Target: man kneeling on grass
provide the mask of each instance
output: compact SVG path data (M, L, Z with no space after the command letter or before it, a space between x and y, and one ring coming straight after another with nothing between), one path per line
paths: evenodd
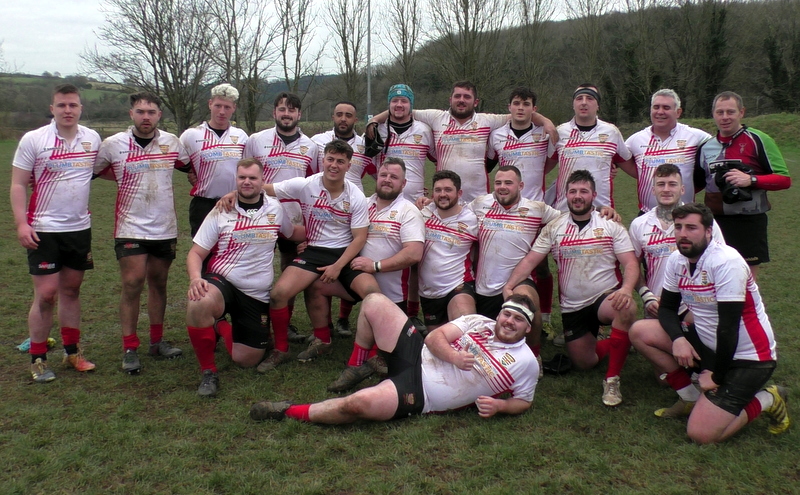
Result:
M377 345L388 365L389 378L375 386L362 389L351 395L313 404L295 405L290 402L258 402L251 407L250 415L253 420L281 420L286 416L303 421L332 424L350 423L359 419L382 421L419 414L457 409L476 403L480 417L488 418L498 413L521 414L531 406L538 377L538 363L524 340L530 330L535 308L526 296L513 295L504 303L496 321L477 315L463 316L436 329L424 340L405 314L383 294L372 293L364 299L358 321L354 354L361 353L363 363L373 345ZM510 393L512 397L505 399L495 398L504 393Z

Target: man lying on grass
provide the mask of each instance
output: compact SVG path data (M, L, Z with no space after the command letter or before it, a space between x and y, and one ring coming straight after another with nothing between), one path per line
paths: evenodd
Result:
M530 408L538 378L538 363L524 340L530 330L535 308L526 296L512 295L504 304L496 322L479 315L466 315L436 329L424 340L402 311L383 294L372 293L365 298L358 319L352 362L353 369L364 364L376 344L388 366L388 378L377 385L362 389L351 395L312 404L295 405L290 402L258 402L251 407L250 415L253 420L282 420L285 416L303 421L332 424L348 423L361 419L381 421L421 414L457 409L476 403L480 417L488 418L498 413L520 414ZM495 398L505 392L512 396L506 399Z

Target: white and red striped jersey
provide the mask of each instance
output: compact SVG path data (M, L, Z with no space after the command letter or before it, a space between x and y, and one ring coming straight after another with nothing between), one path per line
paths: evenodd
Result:
M345 248L353 241L352 229L369 227L367 200L363 193L349 181L344 180L344 191L334 200L324 186L322 172L306 178L294 178L274 184L275 193L285 206L291 202L299 203L304 220L308 245L327 248Z
M377 198L375 194L368 199L369 225L368 235L366 243L360 254L375 261L379 261L393 256L402 249L404 243L413 242L424 243L424 222L418 208L412 203L400 195L388 206L379 211L376 202ZM383 294L387 296L393 302L398 303L407 299L407 277L403 277L405 270L374 273L374 276Z
M601 295L616 288L621 283L621 274L618 268L617 254L633 251L630 237L624 227L618 223L602 218L599 212L593 211L589 224L580 230L570 214L565 214L545 227L534 244L532 250L543 254L551 252L558 267L559 292L560 305L563 312L573 312L590 305Z
M588 170L592 175L596 184L597 197L594 202L595 206L613 206L613 184L611 173L613 164L623 162L631 158L631 153L626 145L620 132L613 124L598 119L595 127L589 131L580 131L574 119L558 126L559 140L556 146L556 153L559 161L556 188L555 208L563 212L568 212L566 196L566 184L569 177L575 170Z
M368 174L374 178L377 172L372 159L364 154L365 147L363 137L356 134L352 138L346 142L353 148L353 155L350 162L350 166L345 178L358 187L363 192L363 187L362 178ZM334 130L330 130L316 135L311 138L317 146L318 154L318 163L322 164L325 146L336 138Z
M250 135L245 147L244 157L258 159L264 166L264 182L272 184L294 178L305 177L315 174L319 171L317 157L318 153L316 144L298 129L301 135L298 139L286 145L273 127Z
M681 295L682 301L693 313L695 326L700 339L710 350L717 350L718 302L744 302L744 307L739 326L738 341L733 360L769 361L777 359L776 346L773 331L764 307L758 288L746 262L734 248L712 240L705 251L698 260L693 273L690 271L689 260L679 252L673 253L667 261L664 289Z
M498 159L498 167L507 166L515 166L521 171L523 184L522 197L535 201L544 201L545 177L544 169L547 158L555 153L555 147L543 127L535 126L518 139L509 122L502 127L492 132L489 139L488 159Z
M657 207L657 202L652 190L655 171L658 166L668 163L676 165L681 171L685 191L681 199L685 203L690 203L694 201L694 195L693 173L698 145L712 136L701 129L694 128L678 123L672 130L668 139L663 140L652 132L652 125L630 136L626 141L626 145L633 156L638 170L638 199L640 211L648 211Z
M28 204L27 221L36 232L63 232L80 231L90 228L91 223L88 205L93 168L101 141L100 137L95 131L80 125L73 141L69 142L59 136L55 121L50 124L26 133L19 142L12 164L16 168L31 172L33 191Z
M666 261L677 248L674 232L674 225L670 224L666 230L662 229L661 224L656 215L657 210L653 209L633 220L630 226L629 233L636 257L644 260L646 268L646 284L656 296L660 297L664 281ZM724 244L724 237L715 220L712 231L713 239Z
M248 296L263 302L269 302L274 275L273 270L273 260L275 244L280 233L287 237L291 236L294 228L285 215L279 202L263 193L264 203L260 209L246 211L241 208L237 200L235 207L228 212L212 209L199 229L193 240L195 244L212 252L206 272L222 275L235 287Z
M501 342L494 338L495 321L480 315L465 315L451 322L464 333L450 345L455 349L468 351L475 356L475 362L471 370L465 371L452 364L435 357L425 345L421 352L421 368L424 397L423 413L440 412L459 408L473 403L481 396L498 396L504 393L510 393L513 398L532 402L538 380L539 367L533 354L524 339L512 344Z
M474 212L478 220L478 235L479 251L475 279L476 293L485 296L493 296L501 293L511 274L518 264L529 252L542 226L559 218L562 213L541 202L521 198L519 202L507 209L497 202L493 194L487 194L478 198L468 205Z
M176 238L178 233L177 222L173 195L172 176L175 168L180 168L189 163L189 156L176 135L157 129L151 142L144 149L137 143L133 134L133 126L126 131L118 133L104 140L99 151L94 173L99 174L110 168L117 183L117 195L115 207L115 224L114 237L144 240L160 240Z
M419 292L422 297L434 299L443 297L460 285L474 280L471 253L473 244L477 241L478 219L470 208L464 206L458 214L445 218L441 218L438 208L432 203L422 209L421 213L425 222L425 244L422 258L419 264Z
M190 192L192 196L207 198L219 198L232 191L236 190L236 164L242 159L248 136L242 129L231 126L220 136L210 128L206 121L197 126L186 130L180 135L180 140L189 155L194 170L197 176L197 181Z
M378 131L381 136L387 136L388 142L386 148L372 159L376 171L387 157L401 158L406 166L406 184L403 190L403 195L408 199L413 202L420 197L425 195L425 168L427 160L433 154L433 136L429 126L421 122L413 120L410 128L399 135L385 123L378 125Z
M508 115L475 113L471 119L463 124L459 124L451 115L449 111L437 110L413 110L413 117L429 126L433 134L437 170L453 170L461 177L464 202L469 202L480 196L489 192L485 161L489 136L492 131L501 127L508 121Z

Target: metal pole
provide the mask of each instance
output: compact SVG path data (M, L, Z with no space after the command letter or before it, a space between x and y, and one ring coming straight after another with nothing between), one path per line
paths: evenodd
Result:
M367 113L366 120L372 118L371 103L371 0L367 0L367 20L368 24L367 39Z

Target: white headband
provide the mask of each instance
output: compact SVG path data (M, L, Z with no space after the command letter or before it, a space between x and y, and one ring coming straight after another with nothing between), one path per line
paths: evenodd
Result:
M523 315L526 319L529 325L532 325L532 321L534 317L534 312L528 308L516 302L512 301L507 301L502 305L501 309L507 309L518 312Z

